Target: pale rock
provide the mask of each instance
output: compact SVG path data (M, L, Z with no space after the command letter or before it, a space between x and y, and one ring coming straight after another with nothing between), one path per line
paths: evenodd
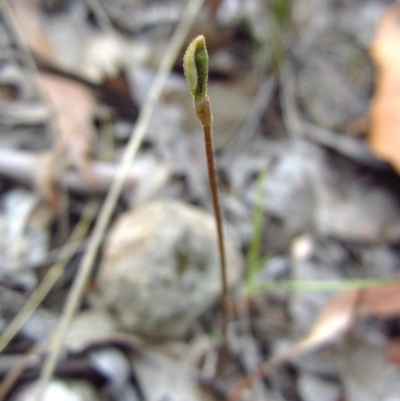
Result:
M121 216L113 227L106 245L98 276L99 296L101 304L114 311L119 322L123 329L151 338L178 338L184 336L198 317L219 301L221 291L220 278L220 271L215 222L213 217L201 210L177 201L156 201L137 208ZM242 258L231 243L226 241L229 288L237 287L242 275Z

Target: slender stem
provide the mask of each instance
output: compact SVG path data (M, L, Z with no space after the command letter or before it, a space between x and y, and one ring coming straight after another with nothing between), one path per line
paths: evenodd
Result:
M78 272L72 287L58 328L53 339L49 355L42 368L38 390L35 395L35 401L40 401L46 386L53 374L68 328L77 309L87 282L95 259L119 197L128 174L132 161L135 157L145 134L156 104L161 94L177 54L204 0L190 0L186 8L178 26L165 51L157 74L150 89L137 121L124 151L117 174L108 192L98 216L86 250L81 262Z
M215 167L213 143L212 130L212 125L203 126L203 128L209 180L213 206L215 217L217 230L219 254L220 258L222 288L221 305L221 325L224 342L221 352L219 360L217 372L220 374L224 364L226 356L227 337L228 319L229 314L228 299L227 271L226 266L225 248L220 205L218 193L217 176Z

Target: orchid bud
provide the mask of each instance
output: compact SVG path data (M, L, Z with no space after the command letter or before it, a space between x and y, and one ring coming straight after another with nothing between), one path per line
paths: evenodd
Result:
M189 45L184 55L183 62L184 73L186 77L190 91L193 96L196 103L200 102L205 98L207 91L208 69L208 55L205 43L205 37L202 34L193 40Z

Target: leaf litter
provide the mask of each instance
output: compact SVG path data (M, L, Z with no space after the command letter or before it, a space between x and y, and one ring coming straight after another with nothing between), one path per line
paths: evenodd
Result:
M364 152L359 137L345 138L341 132L363 131L349 119L358 117L369 101L371 69L358 61L367 59L366 15L379 8L363 4L358 23L350 28L345 24L353 7L343 5L333 10L325 0L307 11L297 4L286 11L283 44L294 50L289 56L302 67L295 72L305 88L317 90L317 97L309 101L303 88L294 88L301 125L308 140L288 138L283 114L287 108L279 81L271 50L276 44L276 33L265 28L265 20L272 21L271 9L255 1L249 2L243 14L253 31L251 35L240 23L240 11L231 0L214 3L214 11L202 10L193 32L205 33L210 42L213 81L210 85L211 101L217 103L219 170L226 227L246 253L252 233L251 215L256 196L256 178L261 170L270 169L265 181L267 193L262 212L262 242L257 251L265 266L269 266L269 256L286 258L288 266L282 274L287 278L313 280L331 276L340 280L363 279L367 274L378 279L395 276L396 271L398 231L397 176ZM39 71L29 70L26 79L0 80L5 98L0 124L10 132L18 132L18 137L4 140L7 145L0 162L0 174L6 178L1 188L2 200L8 185L36 183L30 193L39 192L54 205L58 200L60 188L69 188L71 205L67 217L73 225L82 210L87 194L105 193L115 172L110 164L101 164L98 158L99 131L106 126L114 130L114 160L119 161L127 135L116 132L123 127L130 129L137 115L134 99L142 106L161 53L148 49L162 49L182 9L180 2L157 5L137 4L135 17L107 1L75 4L56 10L46 3L43 7L20 0L13 7L21 21L14 28L26 62L26 47L22 44L30 41L34 59L40 52ZM371 318L388 323L398 316L398 283L349 291L326 304L327 297L319 297L314 306L319 316L309 330L310 322L296 324L304 316L293 308L307 309L307 299L297 292L290 296L283 293L254 294L249 300L249 325L236 324L238 316L232 315L233 338L250 338L259 361L275 355L266 366L270 368L291 361L295 373L282 372L286 385L273 378L263 382L267 394L280 399L285 392L312 401L295 382L301 376L305 383L321 384L321 378L309 371L297 360L300 353L319 354L321 348L338 350L339 362L331 393L343 396L338 382L343 383L347 401L355 399L355 379L348 370L358 349L347 336ZM103 398L158 400L159 398L205 400L197 384L200 370L209 371L214 349L211 345L194 361L186 362L183 355L166 355L149 342L141 342L142 354L118 340L120 328L115 320L106 324L108 313L90 300L102 295L95 277L89 284L83 306L90 312L80 311L73 326L82 341L73 336L66 342L71 355L62 359L60 365L66 369L75 357L84 365L81 373L87 383L102 382ZM131 180L115 213L116 218L129 206L133 208L155 197L180 198L210 210L196 129L187 116L191 108L182 85L182 76L178 59L175 73L168 79L167 90L160 100L137 164L133 163ZM245 360L245 349L231 345L228 369L222 378L212 378L207 388L226 396L227 390L250 372L236 360ZM210 332L217 322L215 309L211 308L191 325L188 335L191 339ZM271 75L276 85L268 99L259 104L250 125L246 122L258 89ZM309 254L296 261L290 251L297 236L304 233L311 237L313 246ZM381 113L374 121L374 105L379 102L383 77L378 73L376 94L371 107L371 136L377 126L388 133L382 122L391 120ZM282 353L277 351L288 339L299 338L299 326L309 333ZM371 360L380 354L382 371L387 361L381 348L365 347ZM306 84L313 72L329 78L317 88ZM397 45L394 29L383 41L391 48ZM319 35L322 41L309 58L307 51ZM27 90L35 78L43 94ZM280 325L271 324L271 315L285 317ZM380 142L395 150L397 144L381 137ZM5 283L21 291L22 280ZM114 373L128 360L128 366L118 378ZM186 266L182 252L177 253L178 266ZM43 272L40 268L33 271L35 280L41 280ZM136 43L139 50L133 57L127 55ZM356 71L361 72L356 81L346 81ZM6 349L9 353L20 340L19 336ZM245 145L245 152L235 149L234 142ZM168 263L159 258L160 274ZM396 335L394 329L387 339L392 345ZM247 129L240 130L241 125L251 128L251 138L247 138ZM53 232L45 225L44 231L51 239ZM367 332L361 334L360 343L365 344ZM17 380L12 391L22 389ZM294 38L289 33L293 28L299 34ZM135 245L138 255L145 248ZM302 25L304 17L313 23ZM85 376L93 367L96 374ZM98 313L98 322L89 316ZM45 124L52 136L46 137ZM49 65L57 70L49 74ZM201 269L201 261L192 262ZM316 274L318 268L328 274ZM38 342L30 336L30 345ZM39 250L32 245L32 255ZM349 36L356 40L343 42ZM17 6L23 9L19 16Z

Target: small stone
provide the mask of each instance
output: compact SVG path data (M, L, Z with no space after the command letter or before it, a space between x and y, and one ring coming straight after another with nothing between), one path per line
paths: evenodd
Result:
M118 320L123 329L151 338L160 339L170 339L183 337L198 317L219 301L221 290L220 266L214 217L201 210L177 201L156 201L137 208L121 216L113 228L105 248L104 257L99 270L98 281L101 302L115 312ZM226 241L228 284L231 289L238 285L242 276L243 266L242 258L231 243Z

